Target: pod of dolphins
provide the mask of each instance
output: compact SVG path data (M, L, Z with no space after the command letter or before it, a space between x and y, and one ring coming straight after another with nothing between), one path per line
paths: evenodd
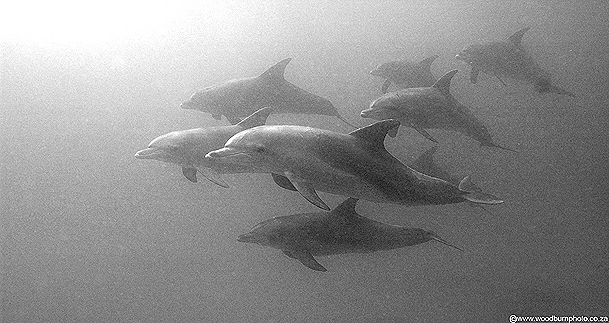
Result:
M504 203L501 199L483 191L466 177L460 180L444 171L433 162L434 146L410 165L403 164L386 150L384 143L387 135L395 137L400 126L411 127L427 139L438 143L426 130L439 129L458 132L478 141L480 145L511 150L494 142L487 128L473 113L450 94L450 83L457 70L450 71L435 81L429 67L438 56L431 56L418 63L395 61L384 63L369 73L384 78L381 96L360 113L360 117L378 120L371 125L357 129L347 134L316 128L292 125L265 125L270 113L307 114L333 116L350 125L339 113L330 101L298 87L284 79L284 71L291 58L284 59L258 76L227 81L197 91L180 107L209 113L218 121L224 115L232 125L176 131L155 138L147 148L136 152L137 159L152 159L180 165L184 176L191 182L198 182L197 174L224 188L230 187L220 175L243 173L268 173L279 187L296 192L324 212L296 214L271 218L254 226L250 232L239 236L238 241L280 249L285 255L316 271L327 271L313 256L371 252L411 246L434 240L460 250L430 231L386 224L359 215L355 210L358 199L379 203L399 204L405 206L450 204L464 202L473 206L494 205ZM471 66L470 82L476 83L480 72L495 76L505 85L504 78L528 82L540 93L547 92L575 97L573 93L551 84L549 73L543 70L522 47L521 40L528 28L523 28L505 40L469 45L455 57ZM318 196L318 191L348 197L333 210ZM388 93L392 84L398 89Z

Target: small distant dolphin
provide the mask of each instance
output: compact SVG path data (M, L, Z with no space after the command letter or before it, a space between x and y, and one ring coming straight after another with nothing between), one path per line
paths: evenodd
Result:
M323 272L327 271L313 256L319 256L352 253L364 253L401 248L419 244L434 240L462 251L464 250L450 244L433 232L417 228L413 228L391 225L369 219L356 213L355 207L358 200L354 198L348 198L330 212L306 213L276 217L264 221L253 227L251 231L238 237L239 242L253 243L282 250L284 254L291 258L298 259L302 264L311 269Z
M392 83L401 88L429 87L433 85L436 79L433 76L430 69L432 62L440 56L434 55L416 63L404 60L398 61L392 61L384 63L378 66L369 73L372 75L382 77L386 79L382 86L382 93L387 93L388 88Z
M344 122L352 126L339 114L337 110L329 100L306 91L286 81L284 77L284 71L291 58L286 58L271 67L259 76L240 79L231 80L207 87L194 93L188 101L182 103L181 107L185 109L192 109L210 113L214 119L220 120L222 115L226 116L231 124L236 124L244 117L263 107L271 107L275 113L316 114L320 115L335 116Z
M268 107L257 111L236 125L205 128L199 128L168 133L153 140L146 149L138 151L134 156L138 159L152 159L180 165L184 176L193 183L197 183L197 171L212 182L222 187L228 188L228 184L218 174L253 173L260 172L254 167L216 163L212 160L204 158L207 153L213 150L221 148L228 139L240 131L265 124L267 118L271 111ZM280 183L290 183L279 174L273 174L274 180L283 187Z
M305 199L322 209L329 210L328 206L321 200L316 191L358 198L374 202L406 205L410 206L460 203L468 200L476 203L489 204L499 204L504 202L491 195L483 193L466 178L457 186L443 180L423 174L403 164L389 153L384 146L384 140L388 131L399 126L399 120L384 120L346 134L315 128L287 125L261 126L242 131L230 138L222 149L210 152L205 156L219 163L250 165L261 168L266 168L266 172L284 175Z
M413 128L422 135L433 142L437 142L425 129L441 129L459 132L476 140L483 146L495 147L510 150L495 143L485 125L481 122L463 105L450 94L450 81L458 70L452 70L444 75L430 87L411 88L385 94L373 102L368 109L361 111L361 118L371 118L377 120L396 119ZM388 135L394 137L397 133L397 128Z
M483 72L487 74L496 76L503 85L507 85L501 78L503 76L514 79L532 83L536 91L542 93L548 92L575 97L573 93L552 85L551 79L551 75L540 67L538 63L526 52L521 43L522 36L531 28L527 27L516 32L504 41L487 42L479 44L473 44L468 46L462 51L456 55L456 59L464 61L471 66L470 82L475 84L479 73Z

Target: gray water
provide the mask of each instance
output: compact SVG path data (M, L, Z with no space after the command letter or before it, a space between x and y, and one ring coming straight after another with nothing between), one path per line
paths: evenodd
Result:
M153 30L144 39L131 38L81 45L76 42L41 43L16 39L3 39L1 73L1 161L2 322L507 322L510 314L525 316L609 315L609 223L607 199L607 110L609 106L609 12L603 1L469 1L289 2L235 1L222 7L230 14L218 15L213 8L196 2L167 5L177 14L161 31ZM441 206L407 207L361 201L357 208L359 214L384 222L433 230L465 253L434 242L384 252L317 257L329 272L314 272L274 249L236 242L236 237L268 217L318 211L298 194L278 188L266 174L224 175L231 188L223 189L203 179L196 184L186 181L177 165L135 159L133 155L154 138L170 131L229 124L204 113L178 108L198 88L234 78L255 76L285 57L295 58L286 68L286 80L331 100L345 118L360 127L372 122L359 118L359 112L380 95L381 79L367 74L374 66L389 60L418 60L434 54L440 55L431 68L436 78L453 68L461 71L453 78L451 93L485 123L498 143L514 148L518 153L482 147L467 137L452 132L430 131L440 143L436 160L453 174L468 175L483 189L504 199L505 204L488 208L493 216L463 204ZM553 73L556 84L575 93L577 98L535 93L530 85L508 80L508 88L486 74L475 84L469 84L469 68L453 56L469 43L503 39L525 26L531 26L522 43L542 66ZM433 144L412 130L403 128L397 138L386 140L387 149L406 164ZM268 124L300 124L347 133L352 129L334 118L318 116L271 115ZM333 208L345 198L323 193L319 194Z

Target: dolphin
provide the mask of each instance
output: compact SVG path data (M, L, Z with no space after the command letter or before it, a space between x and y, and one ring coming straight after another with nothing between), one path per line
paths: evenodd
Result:
M148 148L138 151L134 157L138 159L151 159L180 165L184 176L193 183L197 183L197 173L201 174L213 183L225 188L230 187L219 174L252 173L261 172L254 167L236 165L220 164L204 157L210 151L223 147L225 142L231 137L240 131L264 124L271 111L268 107L259 110L235 125L193 129L171 132L156 138L149 144ZM288 180L277 174L273 174L273 179L281 186L291 190Z
M433 232L417 228L411 228L387 224L369 219L356 213L357 198L348 198L335 208L329 212L305 213L275 217L264 221L253 227L249 233L243 234L238 237L239 242L253 243L282 250L284 254L291 258L297 259L304 265L313 270L325 272L326 268L317 262L314 256L320 256L351 253L366 253L412 246L434 240L462 251L462 249L452 245Z
M352 126L339 114L337 110L329 100L306 91L286 81L284 77L284 71L291 58L286 58L271 67L259 76L232 80L227 81L207 87L196 92L186 101L181 104L181 108L197 110L210 113L214 119L220 120L222 115L226 116L229 122L234 125L244 117L263 107L271 107L275 113L313 114L335 116L344 122Z
M284 175L305 199L322 209L329 210L328 206L321 200L316 191L358 198L379 203L387 203L411 206L460 203L468 200L476 203L489 204L499 204L503 202L498 198L480 191L467 177L456 186L446 181L423 174L403 164L389 153L384 146L384 139L388 131L399 126L399 120L384 120L356 130L348 134L344 134L317 128L289 125L260 126L245 130L231 137L222 148L208 153L206 157L221 163L247 165L266 168L266 172Z
M456 69L446 73L430 87L410 88L388 93L373 101L369 109L361 111L360 116L364 118L370 118L378 120L391 119L396 119L413 128L422 135L433 142L437 142L425 129L441 129L459 132L476 140L483 146L497 147L502 149L511 150L495 143L485 125L481 122L462 104L455 99L450 93L450 81L457 72ZM394 138L397 133L397 128L389 134Z
M470 82L474 84L477 83L477 79L480 72L496 76L505 87L506 83L501 78L506 77L527 82L533 84L536 91L540 93L546 93L546 92L575 97L573 93L555 86L551 84L551 76L547 71L543 70L537 62L526 51L522 45L522 37L530 28L526 27L513 34L506 40L489 42L474 44L468 46L456 55L456 59L463 61L471 66Z
M392 83L401 88L429 87L433 85L436 79L433 76L430 69L432 62L440 56L437 55L433 55L417 63L414 63L406 60L385 62L369 72L372 75L385 78L385 81L382 86L382 93L387 93L388 88Z

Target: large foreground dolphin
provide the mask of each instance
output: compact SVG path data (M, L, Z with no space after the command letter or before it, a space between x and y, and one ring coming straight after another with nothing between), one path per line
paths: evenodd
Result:
M271 111L268 107L257 111L236 125L204 128L199 128L168 133L153 140L146 149L138 151L134 156L138 159L151 159L180 165L184 176L192 182L197 182L197 171L212 182L227 189L228 185L219 174L251 173L261 172L254 165L248 166L233 164L221 164L205 158L206 153L221 148L228 139L240 131L265 124L267 118ZM278 184L288 182L282 175L273 174L273 177Z
M399 120L385 120L356 130L348 134L343 134L327 130L291 125L261 126L242 131L228 140L223 148L209 153L205 156L219 163L250 165L265 168L267 172L286 176L293 185L304 198L322 209L329 210L328 206L321 200L316 191L358 198L374 202L398 204L411 206L418 205L447 204L469 201L485 204L499 204L504 202L489 194L483 193L466 178L457 186L443 180L423 174L403 164L389 153L384 146L384 139L388 131L399 126Z
M335 116L344 122L350 124L340 116L337 110L329 100L306 91L288 82L284 77L284 71L291 58L286 58L271 67L259 76L240 79L231 80L204 88L194 93L188 101L182 103L181 107L185 109L192 109L210 113L214 119L219 120L223 114L231 124L236 124L244 117L263 107L271 107L275 113L316 114L320 115Z
M456 55L456 59L462 60L471 66L471 70L470 79L471 83L477 83L478 73L483 72L487 74L496 76L502 84L506 84L500 77L506 77L531 83L533 84L536 91L541 93L548 92L575 97L573 93L552 85L551 76L547 71L543 70L535 60L525 50L521 42L523 35L531 28L527 27L520 30L513 34L506 41L496 41L470 45Z
M239 236L237 241L257 244L282 250L284 254L291 258L297 259L308 268L318 271L327 271L313 256L319 256L352 253L366 253L412 246L434 240L455 248L461 250L445 241L433 232L417 228L413 228L391 225L369 219L356 213L355 207L357 202L356 198L349 198L329 212L307 213L276 217L264 221L254 226L250 232Z
M362 111L360 115L364 118L371 118L376 120L397 119L404 125L411 127L430 140L437 142L425 129L441 129L459 132L476 140L483 146L496 147L511 150L495 143L485 125L481 122L462 104L455 99L450 93L450 81L458 70L452 70L444 75L430 87L411 88L385 94L373 102L368 109ZM397 129L389 135L396 136Z
M378 66L374 69L370 71L371 75L377 76L385 78L385 81L382 86L382 93L387 93L388 88L392 83L401 88L429 87L433 85L436 79L433 76L430 69L432 62L440 56L434 55L416 63L404 60L398 61L392 61L386 62Z

